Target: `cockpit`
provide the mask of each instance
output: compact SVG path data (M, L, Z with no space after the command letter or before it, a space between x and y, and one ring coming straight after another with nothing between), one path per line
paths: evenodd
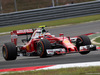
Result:
M46 32L42 32L42 30L36 30L32 35L31 39L34 39L32 38L36 39L40 37L48 38L52 37L50 33L45 31Z

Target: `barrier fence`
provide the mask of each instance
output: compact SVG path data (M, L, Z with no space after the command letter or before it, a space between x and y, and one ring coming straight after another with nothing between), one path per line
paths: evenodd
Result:
M0 0L0 13L6 13L13 12L17 11L15 12L20 11L35 9L43 8L50 7L58 6L63 5L69 4L78 3L89 1L95 1L93 0Z
M4 14L0 14L0 26L3 26L16 25L28 23L30 23L42 21L57 19L63 18L67 18L71 17L80 16L94 14L100 14L100 1L93 1L91 2L80 3L74 4L70 4L61 6L51 7L38 9L23 11L10 13Z

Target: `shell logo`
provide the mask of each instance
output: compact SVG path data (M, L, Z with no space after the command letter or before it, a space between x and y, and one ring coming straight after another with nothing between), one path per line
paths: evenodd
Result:
M67 40L64 40L64 43L68 43L66 44L71 43Z

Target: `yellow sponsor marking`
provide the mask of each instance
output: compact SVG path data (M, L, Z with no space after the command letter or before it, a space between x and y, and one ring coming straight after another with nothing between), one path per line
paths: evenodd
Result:
M71 43L67 40L64 40L64 43Z
M27 47L26 45L26 48L29 52L30 49L29 44Z

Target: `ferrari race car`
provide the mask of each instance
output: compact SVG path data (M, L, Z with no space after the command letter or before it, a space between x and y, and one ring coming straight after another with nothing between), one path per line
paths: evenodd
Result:
M65 37L63 33L61 33L60 32L59 37L55 37L55 35L51 35L48 31L45 30L45 26L40 26L39 28L35 29L30 29L20 30L16 30L11 32L11 42L5 43L2 48L2 50L3 56L5 60L14 60L18 57L17 56L23 55L24 56L32 56L37 55L41 57L44 57L56 55L60 55L68 53L79 52L81 54L87 54L91 51L95 51L96 50L96 46L95 45L91 45L91 42L89 38L85 35L83 35L75 37ZM22 36L20 35L26 35L26 39L22 39L21 41L23 42L23 45L17 45L17 40L18 36ZM27 36L31 35L30 36L30 37Z

